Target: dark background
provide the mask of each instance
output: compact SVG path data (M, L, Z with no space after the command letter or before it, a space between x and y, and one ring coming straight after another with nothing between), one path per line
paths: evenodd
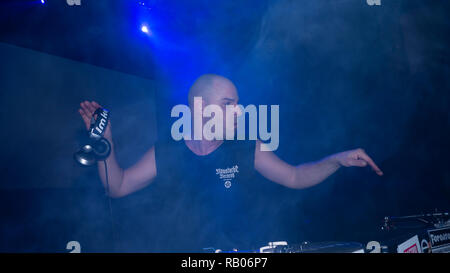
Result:
M242 104L280 104L280 146L276 153L289 163L296 164L319 159L329 154L358 147L364 148L386 174L381 178L368 169L342 169L318 186L300 191L286 189L260 178L261 186L253 209L267 216L252 228L264 235L264 241L254 241L257 247L270 240L285 240L289 242L356 241L364 243L386 237L380 230L384 216L396 216L449 210L450 178L449 167L449 55L447 51L449 32L447 16L450 4L443 0L422 1L416 0L381 1L381 6L368 6L364 0L264 1L81 1L81 6L71 8L64 1L48 0L44 6L37 1L2 1L0 10L1 110L2 131L0 199L1 205L0 252L64 252L67 241L79 240L83 251L158 251L151 234L153 209L148 203L151 187L121 199L112 200L116 237L113 244L108 203L95 170L77 167L70 156L81 144L83 125L76 112L81 99L96 100L113 111L113 135L122 167L132 165L157 138L166 138L172 121L169 114L172 105L185 102L188 89L196 77L204 73L217 73L229 77L237 86ZM148 24L153 35L146 35L139 30L142 23Z

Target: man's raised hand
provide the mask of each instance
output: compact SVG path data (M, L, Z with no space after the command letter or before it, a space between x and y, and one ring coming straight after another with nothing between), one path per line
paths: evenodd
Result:
M90 101L84 101L79 104L81 108L77 110L80 114L85 124L87 130L89 130L90 124L91 119L96 109L102 107L97 102L93 101L89 102ZM111 134L111 124L108 120L108 123L104 136L106 139L111 140L112 135Z

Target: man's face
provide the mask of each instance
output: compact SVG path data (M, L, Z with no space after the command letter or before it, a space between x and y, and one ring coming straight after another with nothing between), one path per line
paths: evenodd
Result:
M212 104L218 106L222 109L223 117L223 131L224 135L223 138L225 139L226 134L226 130L236 130L237 126L237 116L243 114L237 106L239 98L236 87L230 82L219 82L213 85L213 89L203 101L203 110L207 106ZM228 114L232 120L230 128L226 127L226 121ZM227 105L229 109L231 107L236 108L237 112L231 111L227 112ZM211 118L203 117L203 125Z

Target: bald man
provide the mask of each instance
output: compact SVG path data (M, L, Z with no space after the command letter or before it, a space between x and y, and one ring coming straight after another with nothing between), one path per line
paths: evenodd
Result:
M235 232L243 222L243 218L239 218L239 212L247 208L246 198L256 186L255 176L256 172L271 181L292 189L303 189L319 184L341 167L362 167L369 166L379 175L384 174L362 148L334 154L317 161L294 166L283 161L271 151L260 151L261 141L200 140L196 140L192 137L188 140L160 142L148 150L136 164L126 169L121 168L116 160L110 124L108 124L105 136L112 144L112 151L106 162L108 167L109 195L115 198L126 196L151 184L155 181L169 185L174 188L170 209L166 213L174 217L168 218L167 225L173 224L180 227L176 233L183 233L183 238L192 238L197 244L190 242L182 250L198 250L204 244L212 245L220 242L220 237L232 242ZM226 113L227 105L237 105L239 99L237 89L231 81L224 77L212 74L206 74L198 78L190 89L188 97L189 107L193 110L195 97L200 97L203 109L208 105L217 105ZM100 105L96 102L83 101L79 110L87 128L89 128L91 116ZM101 161L98 165L100 178L106 187L106 181L104 165ZM225 120L223 133L227 130ZM210 237L204 240L209 231ZM209 119L203 117L204 123ZM172 250L180 250L173 246ZM194 222L198 225L188 225ZM180 212L175 215L173 211ZM237 129L235 123L233 129Z

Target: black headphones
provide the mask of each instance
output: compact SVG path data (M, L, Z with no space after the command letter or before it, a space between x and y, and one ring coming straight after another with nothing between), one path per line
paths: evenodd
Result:
M111 146L110 142L103 137L109 120L110 112L103 108L98 108L92 116L90 124L90 128L88 133L89 137L88 143L84 145L79 151L74 154L74 159L79 163L84 166L89 166L94 165L97 161L101 161L106 159L110 154L111 150ZM93 117L97 115L96 119Z

